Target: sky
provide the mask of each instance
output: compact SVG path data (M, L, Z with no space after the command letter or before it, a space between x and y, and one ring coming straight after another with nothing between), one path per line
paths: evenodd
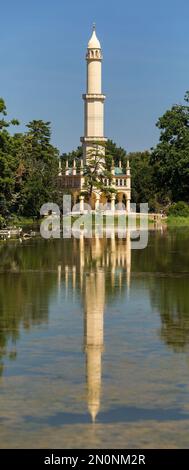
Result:
M103 49L103 91L106 95L105 112L105 135L130 152L149 149L157 143L159 132L155 125L158 119L172 104L183 102L184 93L189 89L189 0L93 0L17 0L0 0L0 94L6 101L9 117L19 118L20 124L19 131L26 131L25 124L34 119L41 119L52 122L52 142L63 152L71 151L80 144L80 138L83 134L83 102L81 97L86 88L86 65L85 56L88 41L91 35L93 21L96 23L96 30Z

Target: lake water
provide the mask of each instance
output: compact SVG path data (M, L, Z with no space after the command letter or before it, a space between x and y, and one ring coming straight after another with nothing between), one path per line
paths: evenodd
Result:
M112 448L189 447L189 230L172 230L150 231L147 247L143 250L131 250L129 238L121 240L113 236L109 239L94 239L33 240L0 243L0 448Z

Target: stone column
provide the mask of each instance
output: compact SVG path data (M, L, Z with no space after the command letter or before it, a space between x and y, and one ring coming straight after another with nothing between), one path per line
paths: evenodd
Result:
M130 199L128 195L126 195L126 209L127 213L130 213Z
M131 190L131 174L130 169L129 160L127 160L127 164L126 173L127 177L126 184L128 190Z
M83 175L83 159L81 159L80 166L80 175Z
M114 163L112 160L111 172L112 178L111 185L114 186L115 186L115 180L114 175L115 177L115 170Z
M73 163L73 167L72 174L75 175L76 175L76 162L74 158Z
M66 161L66 165L65 174L68 175L69 175L69 171L68 158Z
M100 207L100 194L96 194L95 209L95 211L98 211Z
M115 196L114 192L111 196L111 211L114 212L115 210Z
M80 212L84 212L84 196L80 196Z
M62 176L62 172L61 159L59 159L59 170L58 175L61 176Z

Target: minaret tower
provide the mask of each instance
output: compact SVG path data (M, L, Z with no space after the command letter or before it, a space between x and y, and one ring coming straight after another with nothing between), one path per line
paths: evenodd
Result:
M104 144L107 140L104 136L104 107L105 95L102 94L102 76L101 72L102 66L102 52L100 43L96 35L95 25L93 25L93 30L91 38L89 41L86 55L87 67L87 89L86 94L83 95L84 103L84 135L81 139L83 146L83 158L85 163L87 159L87 155L88 151L98 144L102 143ZM105 153L104 147L101 148L102 154Z

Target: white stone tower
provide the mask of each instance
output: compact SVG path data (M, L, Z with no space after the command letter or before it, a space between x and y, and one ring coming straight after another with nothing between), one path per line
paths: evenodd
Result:
M108 140L104 136L104 107L105 95L102 94L102 52L100 43L96 35L95 26L93 24L93 32L90 40L89 40L86 57L87 65L87 87L86 94L83 95L84 103L84 137L81 137L81 141L83 145L83 157L85 163L88 155L86 154L97 144L104 143ZM102 153L105 151L103 146L101 149Z

